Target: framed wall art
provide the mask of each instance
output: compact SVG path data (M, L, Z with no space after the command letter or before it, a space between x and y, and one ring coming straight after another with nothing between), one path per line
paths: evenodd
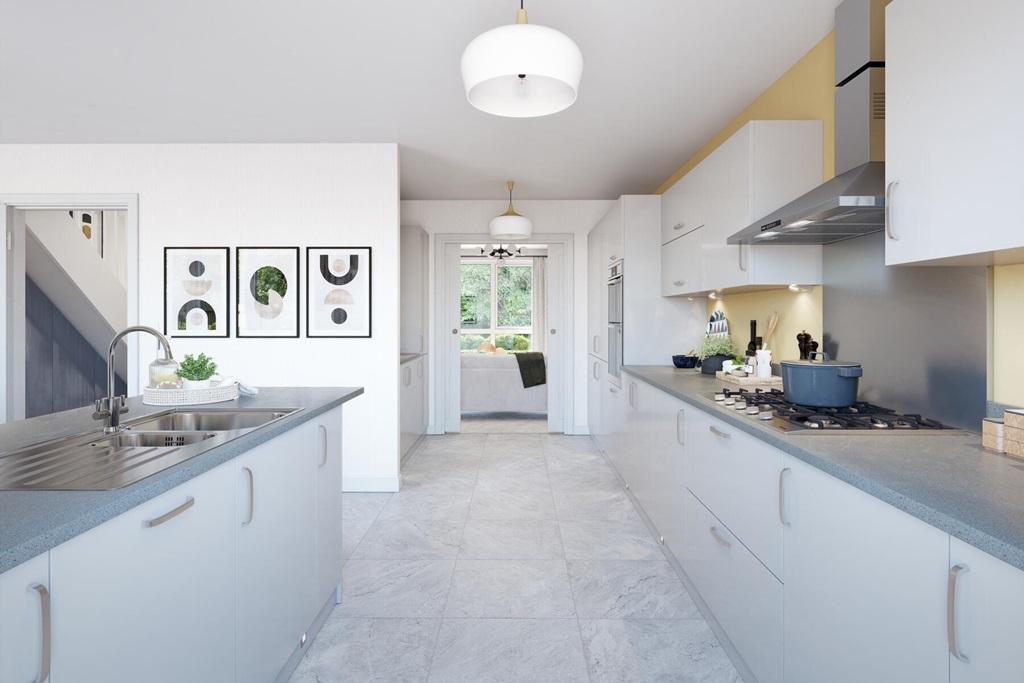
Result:
M307 247L307 292L306 331L307 337L360 337L367 338L372 336L372 249L368 247Z
M173 337L229 337L229 247L164 247L164 334Z
M299 267L300 247L236 247L236 336L240 338L253 337L299 337Z

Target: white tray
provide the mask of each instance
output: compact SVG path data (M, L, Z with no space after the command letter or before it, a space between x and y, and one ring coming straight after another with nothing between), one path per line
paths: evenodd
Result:
M189 405L215 403L233 400L239 397L238 385L236 381L203 389L169 389L145 388L143 392L143 403L147 405Z

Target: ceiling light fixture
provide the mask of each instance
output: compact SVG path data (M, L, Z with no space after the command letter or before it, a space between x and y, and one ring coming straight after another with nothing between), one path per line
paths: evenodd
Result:
M507 210L502 214L490 220L489 229L490 235L500 240L505 241L521 240L531 237L533 230L533 225L531 220L515 211L512 201L512 193L515 185L514 181L510 180L506 182L509 195L509 204Z
M490 250L486 247L481 247L480 252L481 256L484 256L501 261L515 258L522 255L522 248L511 245L506 246L501 244L494 244Z
M484 112L505 117L538 117L556 113L570 107L576 101L583 65L582 53L574 41L564 34L552 28L527 23L527 14L521 1L515 24L501 26L480 34L464 50L461 61L461 71L467 98L471 105Z

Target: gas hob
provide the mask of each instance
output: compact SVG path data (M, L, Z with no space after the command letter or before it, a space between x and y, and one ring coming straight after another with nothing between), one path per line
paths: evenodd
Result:
M736 411L754 420L765 422L780 431L791 433L833 433L841 431L859 433L909 433L938 432L954 429L937 421L915 414L901 414L889 409L864 402L858 402L850 406L839 408L821 408L798 405L785 400L783 391L776 389L765 390L723 389L714 395L715 400L722 408Z

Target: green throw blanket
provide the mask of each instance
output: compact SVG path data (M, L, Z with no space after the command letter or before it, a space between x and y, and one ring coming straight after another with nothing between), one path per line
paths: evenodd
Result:
M540 352L520 352L514 354L517 360L524 388L528 388L545 384L546 382L546 369L545 365L544 354Z

